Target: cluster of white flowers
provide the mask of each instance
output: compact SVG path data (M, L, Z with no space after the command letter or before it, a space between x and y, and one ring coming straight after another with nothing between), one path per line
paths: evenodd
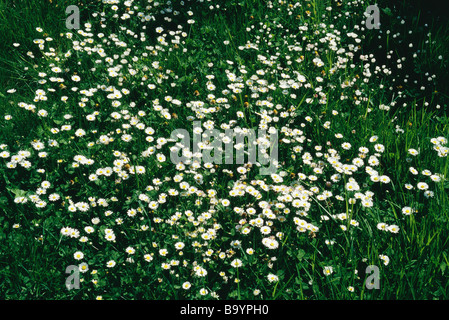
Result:
M215 270L224 280L235 276L226 274L225 268L246 269L248 257L258 259L272 269L279 248L297 248L296 241L309 242L317 238L328 246L336 243L350 231L362 229L362 220L383 237L390 237L402 230L392 217L377 217L371 210L382 203L382 188L390 188L393 180L383 162L391 151L378 135L367 136L357 125L347 130L346 112L365 119L382 110L382 117L395 103L381 104L374 110L365 108L373 91L369 84L373 78L391 75L388 67L375 65L375 56L359 54L359 45L363 39L360 25L346 32L334 28L331 19L347 19L340 14L318 24L300 23L293 32L277 21L254 21L249 23L246 41L231 38L224 41L225 49L235 45L238 55L195 62L204 69L200 75L191 70L184 57L198 50L189 34L200 24L192 10L186 13L187 25L180 24L172 30L167 26L155 26L156 37L152 44L145 32L162 9L168 22L181 13L170 3L148 2L144 8L136 1L101 0L105 9L92 15L96 20L86 24L75 34L68 32L62 35L72 47L66 52L54 51L48 38L35 40L43 56L36 69L40 81L31 103L18 102L19 111L31 116L36 113L46 132L18 152L14 145L2 144L0 155L9 170L36 168L38 174L14 201L24 206L29 201L41 210L47 206L46 196L52 209L64 211L64 226L59 231L64 237L79 239L85 249L78 251L77 243L72 245L75 260L92 259L98 254L98 268L120 269L122 263L138 263L142 260L164 274L158 281L172 274L187 292L194 284L200 295L217 295L213 290L197 285L196 279L182 278L191 273L196 278L207 278ZM201 124L192 128L193 135L203 137L209 129L231 129L245 133L250 127L266 130L255 142L264 158L270 158L268 136L279 131L280 156L274 163L277 172L266 176L257 175L260 163L215 164L202 158L213 142L207 139L197 142L193 149L173 138L170 133L177 128L190 129L194 120ZM422 190L427 198L433 197L433 186L446 178L440 174L420 168L424 180L406 184L405 188ZM448 156L447 138L440 137L429 140L439 157ZM289 17L302 5L300 1L285 7L279 2L268 1L267 10L286 10ZM103 34L92 30L106 30L113 21L123 22L120 33ZM175 164L168 160L173 151L181 152L188 160ZM401 204L403 216L415 214L412 204ZM92 60L94 67L87 71L82 69L81 57ZM229 144L233 140L227 135L220 135L214 142ZM356 57L364 62L360 73L353 72ZM407 156L420 157L419 147L407 149ZM270 271L266 278L271 283L279 282L279 277ZM331 277L335 268L325 265L323 275ZM333 101L340 102L342 110L327 109ZM99 253L96 246L109 249L115 254ZM233 146L236 150L245 149L245 141ZM390 259L382 254L379 258L386 266ZM253 57L249 67L241 57ZM421 173L410 165L412 177ZM210 10L221 10L218 4ZM83 271L90 269L86 262ZM67 95L59 94L67 88Z

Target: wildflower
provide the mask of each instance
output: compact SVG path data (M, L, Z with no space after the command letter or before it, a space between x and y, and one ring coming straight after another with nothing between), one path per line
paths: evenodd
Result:
M402 213L405 215L409 215L413 213L413 209L410 207L403 207L402 209Z
M348 182L345 187L347 189L345 190L352 191L356 191L360 190L360 188L358 184L354 181L350 182Z
M161 264L161 268L165 270L169 270L171 267L171 265L169 264L164 262L164 263Z
M435 174L430 176L431 180L435 182L439 182L441 181L441 177L438 175Z
M242 266L243 264L241 260L239 259L235 259L231 262L231 266L235 268L238 268Z
M387 229L388 225L385 223L381 223L383 222L377 224L377 229L385 231L387 231Z
M78 251L74 253L74 257L76 260L80 260L84 258L84 254L80 251Z
M387 228L387 230L391 232L392 233L398 233L400 229L399 228L397 225L389 225Z
M191 283L187 281L182 284L182 288L185 290L189 290L191 287Z
M260 228L260 232L264 235L266 235L270 233L271 232L271 228L268 226L264 226Z
M267 248L271 249L275 249L278 248L279 244L277 240L270 238L263 238L262 240L262 244L264 244Z
M86 226L84 229L86 233L90 234L94 232L95 230L94 228L90 226Z
M420 182L417 184L417 188L421 190L427 190L429 186L428 185L428 184L424 182Z
M390 261L389 257L385 255L381 254L380 253L379 258L383 261L384 265L388 265Z
M379 177L380 182L387 184L390 183L391 179L387 176L385 175L383 175Z
M130 254L134 254L135 253L135 249L131 247L127 247L125 250L126 253Z
M175 243L175 246L176 250L182 250L185 246L186 245L182 242L179 242Z
M145 254L144 257L145 261L150 262L153 260L153 256L152 258L151 254Z
M53 202L58 200L60 199L60 195L56 193L51 194L49 196L49 200Z
M427 198L433 198L434 196L434 192L429 190L427 190L424 192L424 196Z
M106 265L108 268L113 268L116 264L117 263L113 260L109 260Z
M240 248L241 246L241 241L239 240L234 240L231 242L231 246L234 248Z
M204 277L208 274L207 270L201 267L198 267L196 271L195 270L195 275L199 277Z
M277 282L279 281L279 277L275 275L270 273L270 274L267 275L267 278L270 283L273 282Z
M81 273L84 273L88 271L89 270L88 265L88 264L84 262L80 264L78 268Z
M346 142L342 144L342 148L346 150L349 150L351 148L351 144L347 142Z
M325 266L323 269L323 274L326 276L328 276L333 273L333 267L329 266Z
M384 152L385 148L382 144L375 144L374 148L375 148L376 151L381 153Z

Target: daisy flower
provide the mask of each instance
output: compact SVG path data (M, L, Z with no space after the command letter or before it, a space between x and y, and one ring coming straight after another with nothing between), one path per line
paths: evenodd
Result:
M108 268L113 268L116 264L117 263L113 260L109 260L106 265Z
M74 253L74 257L76 260L80 260L84 258L84 254L80 251L78 251Z
M279 281L279 277L271 273L267 275L267 278L270 283L273 282L277 282Z
M239 259L235 259L231 262L231 266L235 268L238 268L242 266L243 264L241 260Z
M182 288L185 290L189 290L191 287L191 283L187 281L182 284Z
M328 276L333 273L333 267L331 266L325 266L323 269L323 274L326 276Z

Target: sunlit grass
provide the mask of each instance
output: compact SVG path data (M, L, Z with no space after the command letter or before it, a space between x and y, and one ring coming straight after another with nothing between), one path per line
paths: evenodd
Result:
M382 28L369 30L363 26L363 14L370 1L242 1L213 2L177 1L156 3L143 1L79 3L82 12L81 31L65 29L65 1L0 1L1 63L0 202L0 292L3 299L445 299L448 291L448 151L449 125L446 101L447 27L437 23L423 26L419 17L405 7L380 3ZM261 176L256 165L222 164L177 165L170 162L171 133L178 128L194 134L194 121L223 131L228 128L275 128L280 132L277 174ZM79 289L66 290L67 266L85 264ZM367 266L376 266L380 273L380 289L366 288Z

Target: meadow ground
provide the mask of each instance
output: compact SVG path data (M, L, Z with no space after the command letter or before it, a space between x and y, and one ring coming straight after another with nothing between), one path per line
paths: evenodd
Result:
M448 83L449 44L448 21L442 10L428 1L377 1L378 16L371 0L339 1L331 0L277 1L257 0L199 1L108 0L86 1L0 0L0 299L215 299L309 300L448 299L449 249L449 156ZM70 4L79 9L79 17L67 11ZM250 161L252 147L258 150L255 161ZM251 140L247 132L257 132L257 139ZM225 162L225 150L235 151ZM234 137L228 133L245 136L241 141ZM249 156L240 162L239 152ZM79 18L79 28L70 28Z

